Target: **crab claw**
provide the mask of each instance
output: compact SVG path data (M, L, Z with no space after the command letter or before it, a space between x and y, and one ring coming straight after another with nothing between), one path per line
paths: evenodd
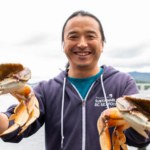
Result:
M40 113L39 109L39 105L38 101L36 97L34 97L35 103L33 110L32 110L26 123L22 128L22 129L18 135L19 135L25 131L29 126L31 124L39 117Z
M126 142L126 138L123 132L125 130L131 126L123 120L121 122L120 120L120 125L115 127L112 137L113 149L116 150L120 150L120 146L121 146L123 150L128 150L126 145L124 143Z
M101 149L106 150L111 150L111 141L110 137L109 130L106 124L105 119L104 113L102 113L98 120L97 124L98 130L100 137L100 143Z
M120 144L122 147L126 147L126 145L124 145L125 140L123 135L120 132L125 129L126 129L125 127L129 128L127 127L129 126L121 126L127 123L125 122L127 121L123 120L123 119L120 112L119 112L117 108L109 108L111 109L107 109L101 113L101 115L98 120L97 127L98 125L98 130L100 137L100 145L102 150L111 150L111 140L109 132L109 129L107 128L111 127L118 126L113 134L113 147L116 147L113 149L117 150L119 148L120 150ZM117 139L119 138L120 140Z
M31 124L38 118L40 114L38 101L36 97L33 94L27 102L25 102L22 100L19 105L15 108L14 113L8 120L9 121L14 119L15 124L13 125L1 134L0 135L1 136L12 132L16 130L17 128L22 127L22 129L20 133L18 135L25 131L28 127Z
M28 112L27 111L26 107L23 101L15 108L14 113L16 114L12 114L14 115L9 119L9 121L13 119L15 119L15 124L13 125L1 134L0 135L0 136L10 133L14 131L21 126L23 126L27 120L29 116Z

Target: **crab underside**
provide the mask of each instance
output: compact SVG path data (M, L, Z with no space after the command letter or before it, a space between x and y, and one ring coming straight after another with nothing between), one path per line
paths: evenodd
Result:
M31 77L31 73L30 69L23 67L23 65L21 64L10 63L6 64L0 64L0 95L6 94L9 93L13 96L20 102L16 107L14 110L14 114L7 120L9 121L14 119L14 123L15 122L12 126L2 133L0 135L1 136L12 132L18 128L21 127L22 129L19 134L20 134L26 130L30 124L31 124L39 117L40 113L39 109L39 105L38 101L33 92L32 88L26 84Z

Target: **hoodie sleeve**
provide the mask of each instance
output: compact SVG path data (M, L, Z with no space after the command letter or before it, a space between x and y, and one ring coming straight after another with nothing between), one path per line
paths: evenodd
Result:
M137 148L142 148L146 147L149 143L150 142L150 138L147 139L141 135L132 128L131 127L126 130L124 132L126 136L126 143L130 146L139 147ZM139 93L139 91L133 78L129 76L129 78L126 85L123 95L130 95ZM150 132L146 131L149 137L150 137Z
M138 88L137 88L135 80L129 75L128 74L127 79L124 89L122 96L123 95L127 95L138 94L139 92Z
M22 133L23 134L17 135L21 130L20 126L18 129L11 133L1 136L1 139L6 142L18 143L19 142L25 137L28 137L37 132L40 127L44 124L45 118L44 98L44 94L42 86L44 85L41 83L38 84L38 85L34 87L34 91L35 95L37 98L39 102L40 115L38 119L32 124L27 128L27 130ZM8 117L9 119L10 117L14 112L14 109L16 106L17 105L13 105L9 107L5 113ZM14 124L14 120L11 120L9 123L9 127L13 125Z

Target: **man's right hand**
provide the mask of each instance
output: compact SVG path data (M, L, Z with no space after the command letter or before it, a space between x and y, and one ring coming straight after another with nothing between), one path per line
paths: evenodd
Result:
M8 127L9 125L9 121L7 121L8 119L7 115L3 113L0 112L0 134L5 131Z

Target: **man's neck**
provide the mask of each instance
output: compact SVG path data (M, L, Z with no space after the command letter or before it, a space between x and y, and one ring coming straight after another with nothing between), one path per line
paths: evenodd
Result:
M96 67L91 69L92 68L82 68L74 69L70 67L69 71L68 72L68 76L74 78L86 78L91 77L99 73L100 69L97 65Z

